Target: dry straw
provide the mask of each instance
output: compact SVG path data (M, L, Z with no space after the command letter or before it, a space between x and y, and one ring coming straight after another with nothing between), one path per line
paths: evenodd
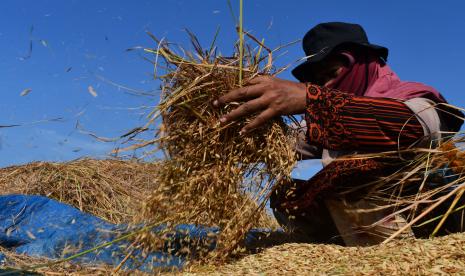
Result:
M134 216L140 209L140 205L146 198L148 193L154 189L154 176L158 170L157 164L153 164L129 161L81 159L62 163L37 162L19 166L6 167L0 170L0 180L1 194L19 194L42 195L71 205L83 211L87 212L114 223L131 222Z
M2 262L2 271L0 271L0 275L111 275L110 271L112 271L110 267L102 265L93 267L71 263L63 263L47 266L32 270L23 270L22 267L32 267L36 265L41 265L45 263L49 263L54 260L43 258L31 257L21 254L15 254L0 247L0 253L5 256L6 261Z
M288 182L291 171L295 164L294 135L282 118L277 118L246 136L240 136L239 131L249 120L233 122L223 126L218 119L241 103L233 103L223 108L213 107L212 102L220 96L239 87L238 74L240 59L236 53L231 57L218 56L214 43L207 49L203 49L195 36L189 32L194 51L187 51L153 37L157 43L157 47L145 51L154 55L153 62L157 68L163 68L165 74L157 77L162 83L162 94L160 103L150 115L149 122L141 130L147 130L155 126L157 131L153 140L141 140L128 149L143 148L154 145L148 153L149 155L160 150L166 155L155 178L157 185L144 206L141 219L147 222L164 222L172 226L184 223L220 227L221 231L215 251L209 255L223 258L238 250L245 233L253 226L267 226L276 225L262 212L271 190L271 186ZM243 62L243 80L245 84L251 79L260 74L271 74L271 51L266 55L262 54L263 45L259 44L254 50L250 45L245 47ZM147 233L142 239L147 243L147 237L152 235ZM132 134L135 140L141 132ZM151 241L152 247L159 243Z
M403 233L413 231L417 236L426 237L432 237L465 230L465 199L463 195L465 188L465 153L464 144L465 138L464 133L442 133L443 139L431 142L430 148L419 148L355 156L346 158L366 159L373 158L390 163L394 162L399 165L398 169L393 173L379 178L372 182L339 189L337 196L344 198L348 195L360 193L364 194L361 198L376 205L374 208L355 210L353 211L367 214L380 211L388 215L370 225L366 225L356 231L364 231L381 227L386 221L394 219L400 216L406 221L397 231L388 230L389 234L383 236L387 237L382 243L386 243L401 236ZM453 110L462 110L449 105L439 104L435 107L439 112L444 112L452 115L459 114Z

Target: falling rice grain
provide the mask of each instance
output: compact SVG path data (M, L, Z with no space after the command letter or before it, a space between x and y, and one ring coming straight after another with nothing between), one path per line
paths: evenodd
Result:
M29 94L32 90L31 88L27 88L23 90L20 94L20 96L25 96Z
M88 89L89 95L90 93L93 97L97 97L98 95L96 91L93 87L89 85L88 88Z

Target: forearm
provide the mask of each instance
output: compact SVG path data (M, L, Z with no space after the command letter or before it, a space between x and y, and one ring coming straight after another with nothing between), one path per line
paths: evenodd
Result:
M307 136L311 144L332 150L340 150L385 151L408 147L424 136L423 127L410 109L402 102L394 99L382 98L360 97L323 87L307 84L307 103L305 115L308 129Z

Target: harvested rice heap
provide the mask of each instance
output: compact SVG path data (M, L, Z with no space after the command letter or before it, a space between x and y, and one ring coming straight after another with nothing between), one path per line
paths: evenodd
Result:
M191 268L191 273L184 273L184 275L462 275L465 268L465 233L460 233L443 237L431 239L413 239L397 240L387 244L367 247L344 247L335 245L321 244L289 243L269 248L260 253L247 256L235 262L217 266L205 265Z
M24 254L17 254L0 247L0 253L6 257L1 264L2 265L0 275L78 275L112 275L111 272L113 268L105 265L96 265L92 266L86 265L82 265L70 262L55 264L51 264L54 260L46 258L31 257ZM25 268L30 268L35 266L39 267L35 269L22 269ZM49 263L48 267L43 265Z
M239 131L247 121L233 122L223 126L219 122L219 118L239 105L239 102L222 108L213 107L212 102L220 96L238 87L239 57L228 58L216 55L215 47L204 51L195 37L191 35L192 41L195 51L178 54L172 49L172 45L158 41L158 48L145 50L155 55L154 61L164 61L165 75L159 77L162 83L162 91L161 102L154 112L148 125L141 129L148 129L151 124L159 125L161 116L161 124L154 140L141 142L140 147L157 143L166 156L156 177L157 186L145 204L142 217L147 222L162 222L171 225L186 223L217 227L221 229L215 250L212 254L218 257L225 257L236 251L240 242L248 230L257 225L268 226L263 220L263 208L271 190L271 186L286 182L295 164L294 137L282 118L278 118L259 129L246 136L240 136ZM243 75L245 83L259 74L270 74L271 64L271 53L263 58L260 54L261 45L255 52L248 47L243 59L244 63ZM262 66L263 61L268 63Z
M157 171L157 164L142 163L130 161L81 159L62 163L36 162L20 166L11 166L0 170L0 194L21 194L42 195L71 205L83 211L87 212L114 223L127 223L132 221L140 206L147 196L148 191L152 191L154 185L153 176Z

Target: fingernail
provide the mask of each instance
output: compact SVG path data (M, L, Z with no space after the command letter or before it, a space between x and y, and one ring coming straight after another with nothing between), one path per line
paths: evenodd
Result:
M219 119L221 123L224 123L228 120L224 117L222 117Z
M213 103L213 104L216 108L219 104L218 100L214 100Z

